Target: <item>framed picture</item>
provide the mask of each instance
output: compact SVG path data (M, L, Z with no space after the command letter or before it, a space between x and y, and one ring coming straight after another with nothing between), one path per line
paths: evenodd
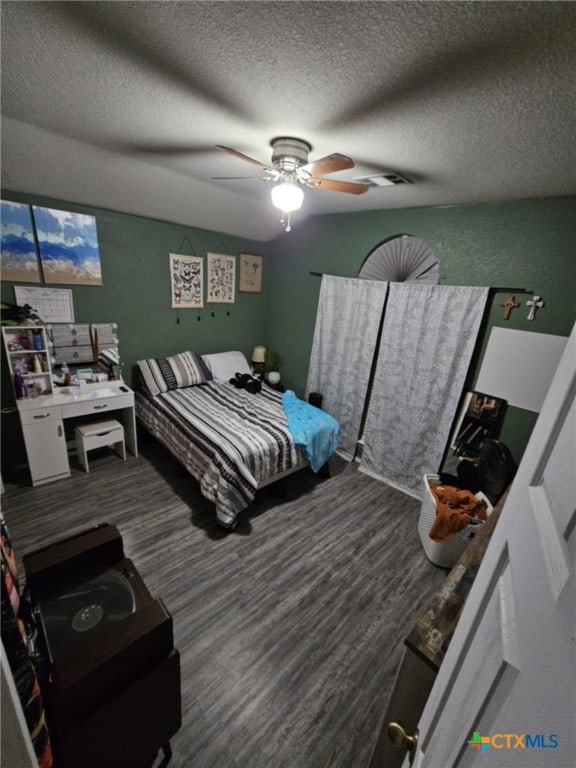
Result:
M262 293L262 269L263 257L260 255L240 253L240 261L239 292Z
M33 230L31 211L29 206L21 203L6 201L1 201L1 257L2 279L6 281L37 283L41 282L38 258Z
M207 303L234 303L235 299L235 278L236 260L235 256L226 254L213 253L207 252Z
M169 254L171 283L171 307L185 309L190 308L195 309L204 307L203 295L204 291L204 260L200 257L177 254Z
M44 279L47 284L67 284L97 286L103 285L95 216L70 212L55 209L33 206L33 213Z

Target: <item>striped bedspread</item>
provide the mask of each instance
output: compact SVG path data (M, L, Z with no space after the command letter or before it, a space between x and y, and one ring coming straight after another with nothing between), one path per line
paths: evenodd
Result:
M258 485L278 474L305 464L294 444L282 406L280 393L264 385L261 394L252 394L228 384L210 382L199 386L186 387L151 397L140 392L136 393L136 413L139 420L185 467L199 483L202 495L214 502L218 521L225 527L232 527L240 511L247 507L254 498Z

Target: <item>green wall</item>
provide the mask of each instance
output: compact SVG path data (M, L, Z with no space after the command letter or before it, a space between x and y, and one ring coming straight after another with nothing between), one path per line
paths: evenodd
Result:
M134 364L140 358L173 354L188 349L203 353L239 349L249 357L254 344L264 343L267 312L268 244L236 238L228 235L61 201L2 190L2 199L90 214L96 217L103 281L102 287L73 286L73 296L76 322L117 322L123 375L127 382L132 382ZM207 251L235 254L249 252L263 255L263 292L259 294L237 293L234 305L211 305L199 310L171 310L169 262L168 253L183 253L204 256ZM14 410L14 398L3 359L2 372L2 473L8 479L15 468L26 461L18 418ZM13 282L2 282L1 299L14 304Z
M344 276L356 276L365 258L379 242L398 234L410 234L424 239L434 250L442 268L440 282L446 284L497 286L530 289L543 297L547 305L538 312L536 321L527 321L525 305L513 311L509 321L503 321L503 310L498 306L508 295L497 295L492 303L468 386L472 385L485 342L493 325L522 330L568 336L574 323L576 214L576 196L505 203L363 212L354 214L319 216L304 222L272 242L269 282L269 331L267 342L279 351L284 361L282 368L284 382L302 395L305 386L321 278L309 274L315 272ZM516 408L509 408L501 435L518 462L538 415ZM523 304L530 297L518 295L516 299Z
M504 321L499 303L506 295L495 296L483 335L484 344L492 325L568 336L574 321L576 197L545 198L508 203L376 211L353 214L319 216L295 224L293 230L267 243L249 241L215 232L4 190L1 198L96 215L104 285L100 287L73 287L76 322L118 322L124 377L130 382L135 361L143 357L172 354L189 348L201 353L240 348L248 356L255 343L263 343L279 352L284 383L300 395L304 392L321 278L310 275L310 271L355 277L366 255L381 241L401 233L416 235L430 244L441 262L441 283L528 288L541 295L546 303L534 322L527 321L525 306L514 311L509 322ZM208 251L236 254L246 251L264 255L263 293L255 294L236 293L236 304L212 306L199 310L171 310L168 252L204 254ZM531 412L509 407L501 438L509 445L516 459L520 458L537 416ZM3 418L12 452L18 424ZM12 283L2 283L2 300L14 302ZM481 343L475 366L476 370L483 350ZM9 389L3 386L4 405Z
M76 322L117 322L124 377L130 383L134 363L143 357L163 356L190 349L200 353L239 349L249 356L254 345L263 342L266 319L267 244L242 239L223 234L101 209L3 191L2 199L91 214L96 217L103 281L102 287L74 286L73 293ZM207 251L236 254L242 251L264 255L264 285L262 294L236 293L236 302L231 305L210 305L198 310L171 310L169 263L168 253L183 253L204 256ZM2 300L14 303L13 282L2 283Z

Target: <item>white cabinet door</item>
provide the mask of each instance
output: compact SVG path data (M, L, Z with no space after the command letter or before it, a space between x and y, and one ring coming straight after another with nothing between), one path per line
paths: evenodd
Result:
M58 418L52 419L48 417L44 420L40 419L32 424L23 424L23 431L29 467L33 486L37 485L70 475L65 436L62 419Z

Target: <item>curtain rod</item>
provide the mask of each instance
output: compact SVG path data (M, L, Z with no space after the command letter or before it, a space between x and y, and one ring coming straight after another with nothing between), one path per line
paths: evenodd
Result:
M530 289L520 288L498 287L492 287L488 290L494 294L501 293L510 293L512 294L517 293L532 294L535 292Z
M499 286L497 287L490 287L489 291L494 294L502 293L533 294L534 290L522 288L517 288L503 287ZM314 276L318 276L323 277L325 274L330 276L341 277L343 276L331 275L329 273L325 273L310 271L308 275Z

